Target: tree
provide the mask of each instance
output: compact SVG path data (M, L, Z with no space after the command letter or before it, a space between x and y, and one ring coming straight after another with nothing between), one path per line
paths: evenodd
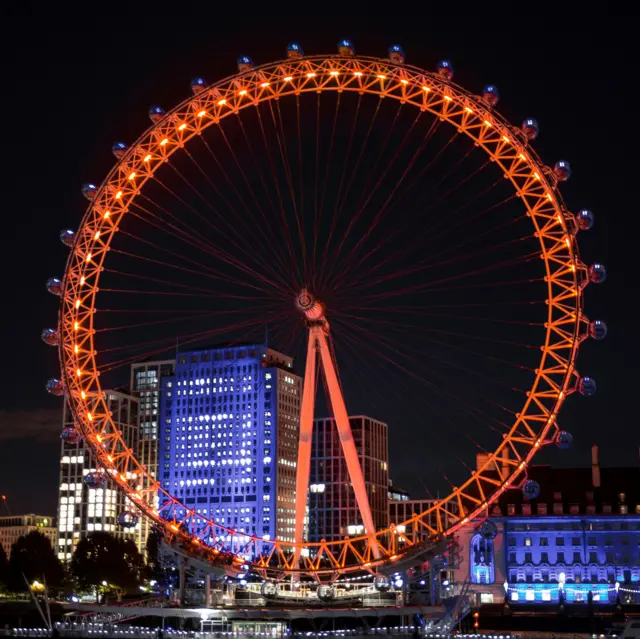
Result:
M120 539L119 543L122 549L123 560L128 570L123 571L120 580L113 582L124 588L137 588L140 584L144 576L145 568L144 560L133 540L129 539Z
M52 587L61 586L64 575L63 568L54 551L48 538L35 530L25 536L21 536L12 547L9 565L9 587L15 591L23 591L27 590L26 578L29 583L44 578L48 586Z
M155 528L149 532L146 544L146 575L149 580L155 581L159 588L163 589L171 585L175 580L175 559L172 553L163 553L162 546L163 534L159 529Z
M146 543L146 558L148 573L151 578L157 578L160 572L161 568L159 560L159 549L161 538L161 533L155 529L152 529L148 535Z
M0 543L0 587L7 585L9 577L9 564L7 555L5 550Z
M104 582L124 590L137 587L140 583L144 567L143 559L132 540L122 540L109 533L101 531L97 531L90 534L79 542L72 558L70 568L73 575L82 589L87 590L98 590Z

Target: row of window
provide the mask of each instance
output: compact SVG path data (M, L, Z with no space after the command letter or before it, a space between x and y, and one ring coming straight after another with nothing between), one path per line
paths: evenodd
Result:
M594 515L599 513L606 514L612 514L615 512L623 515L630 514L633 510L633 506L630 511L628 504L618 504L615 508L610 504L602 504L601 509L597 510L596 505L592 503L585 506L584 511L586 515ZM565 514L565 505L560 502L552 503L552 509L550 513L547 503L536 503L536 514L543 516L550 514L557 515L561 515ZM521 514L525 516L531 516L533 512L532 504L529 503L521 505ZM569 504L568 514L573 515L579 515L581 512L581 504ZM508 516L516 516L518 514L516 504L508 504L506 510ZM491 512L493 516L502 516L502 508L498 505L494 505ZM640 504L635 505L635 514L640 514Z
M257 357L257 352L254 348L247 351L243 350L237 351L215 351L212 359L210 352L206 351L188 356L184 355L179 358L179 363L182 364L203 362L207 362L212 360L217 361L249 358L253 358ZM206 369L206 375L210 369ZM226 371L229 369L223 369Z
M614 538L610 536L600 537L588 536L586 541L588 546L609 546L614 545ZM537 540L537 545L544 547L553 546L550 541L555 543L555 546L565 546L566 537L560 536L555 538L541 537ZM524 537L523 544L519 544L517 538L513 536L508 536L508 547L514 547L521 545L527 547L531 547L536 544L536 540L531 537ZM640 537L635 538L625 535L615 539L615 542L621 545L640 545ZM570 545L575 546L582 546L584 541L582 537L574 536L570 538Z
M625 564L632 562L637 560L637 554L625 552L621 553L616 553L609 551L603 553L599 553L591 550L588 554L588 563L596 564L603 563L602 558L607 563L619 562ZM555 561L550 561L550 556L548 552L540 552L540 560L535 562L537 564L563 564L567 563L576 564L581 564L583 561L581 552L577 551L570 553L560 551L555 554ZM510 552L508 555L508 560L510 564L534 564L533 553L529 552L522 553ZM522 559L518 560L518 555L522 556Z

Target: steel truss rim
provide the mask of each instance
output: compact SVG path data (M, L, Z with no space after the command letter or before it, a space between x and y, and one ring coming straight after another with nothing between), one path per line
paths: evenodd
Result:
M256 562L234 559L263 571L274 569L281 573L336 574L353 570L375 570L376 564L401 557L415 546L403 532L411 526L433 536L450 535L483 512L508 488L522 478L533 455L553 438L548 435L557 431L556 416L567 395L574 390L577 379L575 363L578 347L585 334L586 319L582 314L582 289L586 279L586 269L579 259L573 218L565 207L552 177L531 147L508 122L471 93L433 73L371 57L314 56L271 63L224 79L176 106L163 119L145 131L106 177L83 217L72 252L67 260L59 319L61 337L59 351L63 379L75 421L100 464L136 506L170 536L204 547L188 530L190 521L205 522L204 531L213 536L215 531L239 534L181 504L147 473L115 429L103 396L93 343L95 303L102 266L119 222L144 184L169 157L193 137L232 114L265 101L306 92L353 91L395 99L429 112L451 124L491 156L512 184L532 220L546 271L548 313L541 361L521 412L499 446L460 487L425 511L378 533L339 541L304 543L303 547L317 550L298 570L293 564L295 542L269 541L271 552ZM185 510L184 520L167 520L147 499L159 491L167 496L169 504ZM372 544L379 546L383 559L377 562L372 557ZM146 488L131 485L139 476L148 480ZM505 449L513 456L503 477ZM261 537L243 534L253 544L265 544ZM433 514L437 523L435 528L424 522ZM515 444L529 446L524 455ZM330 569L320 565L323 558L330 563ZM347 556L355 557L356 563L347 564Z

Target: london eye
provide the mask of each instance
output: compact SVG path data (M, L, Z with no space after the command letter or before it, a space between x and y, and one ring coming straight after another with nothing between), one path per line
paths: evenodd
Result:
M59 349L61 375L48 381L47 390L66 397L77 425L62 434L71 441L81 436L93 453L99 469L84 480L98 487L113 481L127 496L133 507L119 515L120 526L135 527L138 514L153 521L167 539L231 573L252 570L266 577L294 576L330 581L346 573L388 574L395 567L416 561L432 546L483 514L504 491L517 489L534 498L540 487L526 476L531 459L547 445L570 446L572 436L559 426L559 411L570 394L593 395L596 382L575 367L581 342L606 336L606 324L584 315L584 288L607 278L604 266L580 261L577 237L594 225L593 213L566 205L559 191L572 172L566 160L547 166L533 148L540 126L531 116L513 125L497 111L500 95L494 84L472 92L455 83L452 63L443 59L432 72L408 64L401 46L391 46L384 58L356 55L353 44L345 39L331 55L306 55L299 44L290 44L284 60L257 65L247 57L238 58L236 74L210 84L200 77L191 82L192 95L170 110L150 107L151 126L134 142L113 144L114 166L103 180L81 189L89 204L76 231L65 229L59 238L71 249L63 277L48 280L47 289L61 300L57 326L43 331L42 340ZM211 342L254 343L265 335L277 348L305 361L295 472L295 509L289 538L266 539L249 519L239 530L212 510L183 503L157 473L146 467L126 442L108 408L104 393L122 383L124 372L134 362ZM397 414L413 425L393 442L396 451L419 459L413 466L426 476L439 476L438 494L423 511L381 528L375 526L347 416L367 405L391 422ZM335 420L363 526L360 533L338 539L310 541L304 537L312 437L319 385L325 387L325 409ZM250 483L256 467L278 453L244 462L244 442L218 442L229 422L247 422L246 414L213 415L203 423L186 426L208 452L197 462L214 472L235 453L242 488ZM251 385L251 378L223 383Z

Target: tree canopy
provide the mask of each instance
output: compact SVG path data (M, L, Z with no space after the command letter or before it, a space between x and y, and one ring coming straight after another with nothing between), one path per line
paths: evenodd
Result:
M47 537L36 531L32 531L25 536L21 536L12 547L9 563L9 575L8 584L12 590L17 591L28 590L24 577L31 583L35 580L41 581L44 577L48 586L59 586L63 583L64 571Z
M5 550L0 543L0 587L3 585L7 585L9 577L9 564L7 555Z
M143 575L144 565L143 559L132 539L123 540L107 532L97 531L88 535L78 543L70 565L71 572L80 587L86 590L92 590L101 585L103 581L123 589L130 589L138 586Z

